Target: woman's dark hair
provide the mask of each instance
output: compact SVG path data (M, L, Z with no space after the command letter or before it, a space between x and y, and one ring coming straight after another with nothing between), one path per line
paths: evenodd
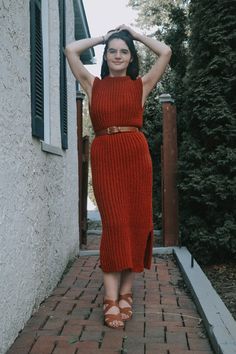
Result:
M107 76L109 75L109 68L107 64L107 62L104 58L107 52L108 46L110 41L114 39L122 39L127 45L131 53L131 55L132 61L129 63L126 74L134 81L137 77L139 73L139 64L138 57L136 49L134 45L133 38L127 30L122 30L118 32L115 32L110 36L106 42L106 43L103 55L103 61L101 69L101 77L102 79Z

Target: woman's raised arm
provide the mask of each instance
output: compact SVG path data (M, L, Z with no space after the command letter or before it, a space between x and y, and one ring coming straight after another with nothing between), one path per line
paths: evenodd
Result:
M157 56L157 60L149 71L142 77L143 85L143 105L146 99L146 98L150 92L160 79L165 71L170 60L172 52L170 47L163 42L157 40L138 33L131 28L125 25L120 25L122 26L117 27L117 30L128 30L134 39L142 43L155 53Z
M75 41L66 46L65 50L65 54L69 63L71 70L75 77L80 83L83 88L89 97L91 97L91 91L94 79L94 75L91 74L85 67L80 59L80 55L86 50L99 44L104 44L105 40L105 36L99 36L101 37L88 38Z

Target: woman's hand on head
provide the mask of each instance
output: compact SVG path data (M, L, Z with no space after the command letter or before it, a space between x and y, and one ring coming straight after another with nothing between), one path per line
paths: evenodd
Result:
M106 42L113 33L119 32L123 30L124 30L128 31L133 38L134 39L136 39L137 33L138 32L136 32L130 27L124 24L117 26L115 29L111 30L108 32L107 33L104 37L104 41Z
M107 34L103 36L105 43L107 41L112 34L118 32L115 28L114 30L111 30L106 33Z
M133 38L134 39L136 39L137 34L138 33L131 28L131 27L124 24L118 26L114 29L118 32L124 30L128 31Z

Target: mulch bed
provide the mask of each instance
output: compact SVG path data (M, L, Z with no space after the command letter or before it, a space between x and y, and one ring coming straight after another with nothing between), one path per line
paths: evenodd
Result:
M236 263L226 263L224 264L218 264L205 266L201 266L201 267L212 284L212 285L217 292L228 309L231 313L234 319L236 320Z

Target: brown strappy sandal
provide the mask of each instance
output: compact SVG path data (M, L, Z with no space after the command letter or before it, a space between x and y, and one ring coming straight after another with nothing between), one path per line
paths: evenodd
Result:
M103 305L105 305L104 312L104 324L109 327L115 329L125 328L124 327L124 323L120 312L116 314L107 314L108 310L114 306L118 308L119 308L118 302L113 300L104 300ZM115 322L113 321L118 321L123 323L119 325L117 325L111 324Z
M123 321L127 321L131 319L133 314L132 307L132 293L126 293L128 294L120 295L119 298L119 303L122 300L126 301L129 305L129 306L122 308L120 306L120 310L121 316Z

